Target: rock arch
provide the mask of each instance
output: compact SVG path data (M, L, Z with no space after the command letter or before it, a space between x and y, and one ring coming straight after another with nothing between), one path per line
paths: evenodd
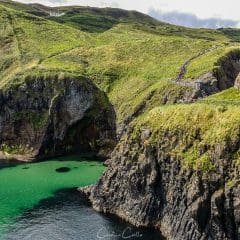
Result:
M49 76L29 76L25 78L23 83L7 88L1 92L0 101L0 130L1 158L10 157L20 160L31 160L38 159L71 153L79 153L83 154L87 153L106 158L113 148L115 144L116 137L115 114L113 107L108 100L107 96L101 91L89 80L82 77L51 75Z

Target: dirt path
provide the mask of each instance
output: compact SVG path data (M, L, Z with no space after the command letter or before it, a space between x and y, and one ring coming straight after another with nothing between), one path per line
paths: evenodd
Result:
M191 62L200 57L218 48L219 48L219 46L215 46L209 49L206 49L200 52L196 55L187 60L181 67L179 72L176 78L175 78L174 82L178 82L182 80L186 74L188 66L192 63Z
M8 13L8 20L10 25L12 29L14 41L16 44L16 48L18 52L19 57L19 61L21 61L22 52L21 47L21 45L17 35L15 27L15 23L14 23L15 21L14 16L10 13Z

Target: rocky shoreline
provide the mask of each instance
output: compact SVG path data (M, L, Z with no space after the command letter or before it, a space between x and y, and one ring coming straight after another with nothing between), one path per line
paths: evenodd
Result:
M177 122L171 132L164 121L160 128L152 130L148 123L138 126L134 122L127 127L118 144L107 163L107 170L97 185L79 189L89 200L96 211L113 214L136 226L157 228L167 239L174 240L235 240L240 239L240 166L238 160L240 136L239 128L235 129L234 135L230 136L225 131L223 137L210 144L209 138L203 141L208 127L200 125L203 120L199 119L192 123L194 127L186 125ZM219 68L212 73L206 74L195 81L181 83L195 90L195 98L202 98L232 86L239 89L239 53L230 52L226 57L219 60ZM228 109L217 110L213 108L209 113L210 118L217 117ZM187 168L182 162L188 158L189 164ZM217 125L213 121L213 127L217 130ZM201 166L192 166L198 162ZM182 111L188 110L187 105ZM184 114L185 118L192 117ZM160 117L163 117L164 111ZM198 114L194 112L189 114Z
M154 227L160 230L163 235L169 239L180 240L207 239L222 240L239 239L240 235L240 186L238 181L234 182L229 182L229 177L235 175L235 179L239 179L239 172L237 172L225 161L225 165L219 166L218 173L206 173L188 170L184 170L178 160L173 158L169 158L160 148L145 146L141 141L137 146L130 141L126 140L118 145L113 154L108 169L96 186L91 186L86 188L80 189L89 199L94 209L100 212L114 214L136 226ZM219 156L227 150L224 147L218 151Z

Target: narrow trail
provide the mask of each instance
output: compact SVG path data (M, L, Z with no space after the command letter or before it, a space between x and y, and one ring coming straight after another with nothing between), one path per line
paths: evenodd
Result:
M221 46L215 46L209 49L206 49L200 52L196 55L187 60L181 67L179 72L177 76L174 80L174 82L179 82L183 79L186 74L188 66L192 63L191 62L200 57L214 50L215 50Z
M77 46L76 46L67 50L64 50L50 55L44 58L40 59L39 64L40 64L47 60L55 57L60 56L64 54L70 53L70 52L80 48L83 46L81 45Z
M21 46L20 42L18 38L15 26L15 22L14 24L15 21L14 16L10 13L8 13L8 20L10 25L12 29L14 41L16 44L16 48L18 52L19 58L19 62L21 62L22 53Z
M20 72L29 70L37 66L40 60L34 59L26 63L23 63L22 59L23 51L21 47L21 43L18 37L15 25L16 23L16 21L11 13L8 13L7 16L7 20L10 27L11 28L13 44L13 51L16 52L16 58L7 69L4 70L0 75L1 79L0 82L0 87L2 87L8 83L8 80Z

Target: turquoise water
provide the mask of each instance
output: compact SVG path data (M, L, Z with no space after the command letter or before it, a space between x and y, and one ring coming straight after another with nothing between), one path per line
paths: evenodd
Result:
M4 232L12 226L17 218L27 210L35 207L41 200L53 197L58 190L72 188L94 184L100 177L105 169L102 163L94 161L89 161L75 157L63 157L65 158L54 159L47 161L36 163L20 164L20 165L5 167L0 170L0 236L4 236ZM59 172L55 170L65 168L70 171L65 172Z

